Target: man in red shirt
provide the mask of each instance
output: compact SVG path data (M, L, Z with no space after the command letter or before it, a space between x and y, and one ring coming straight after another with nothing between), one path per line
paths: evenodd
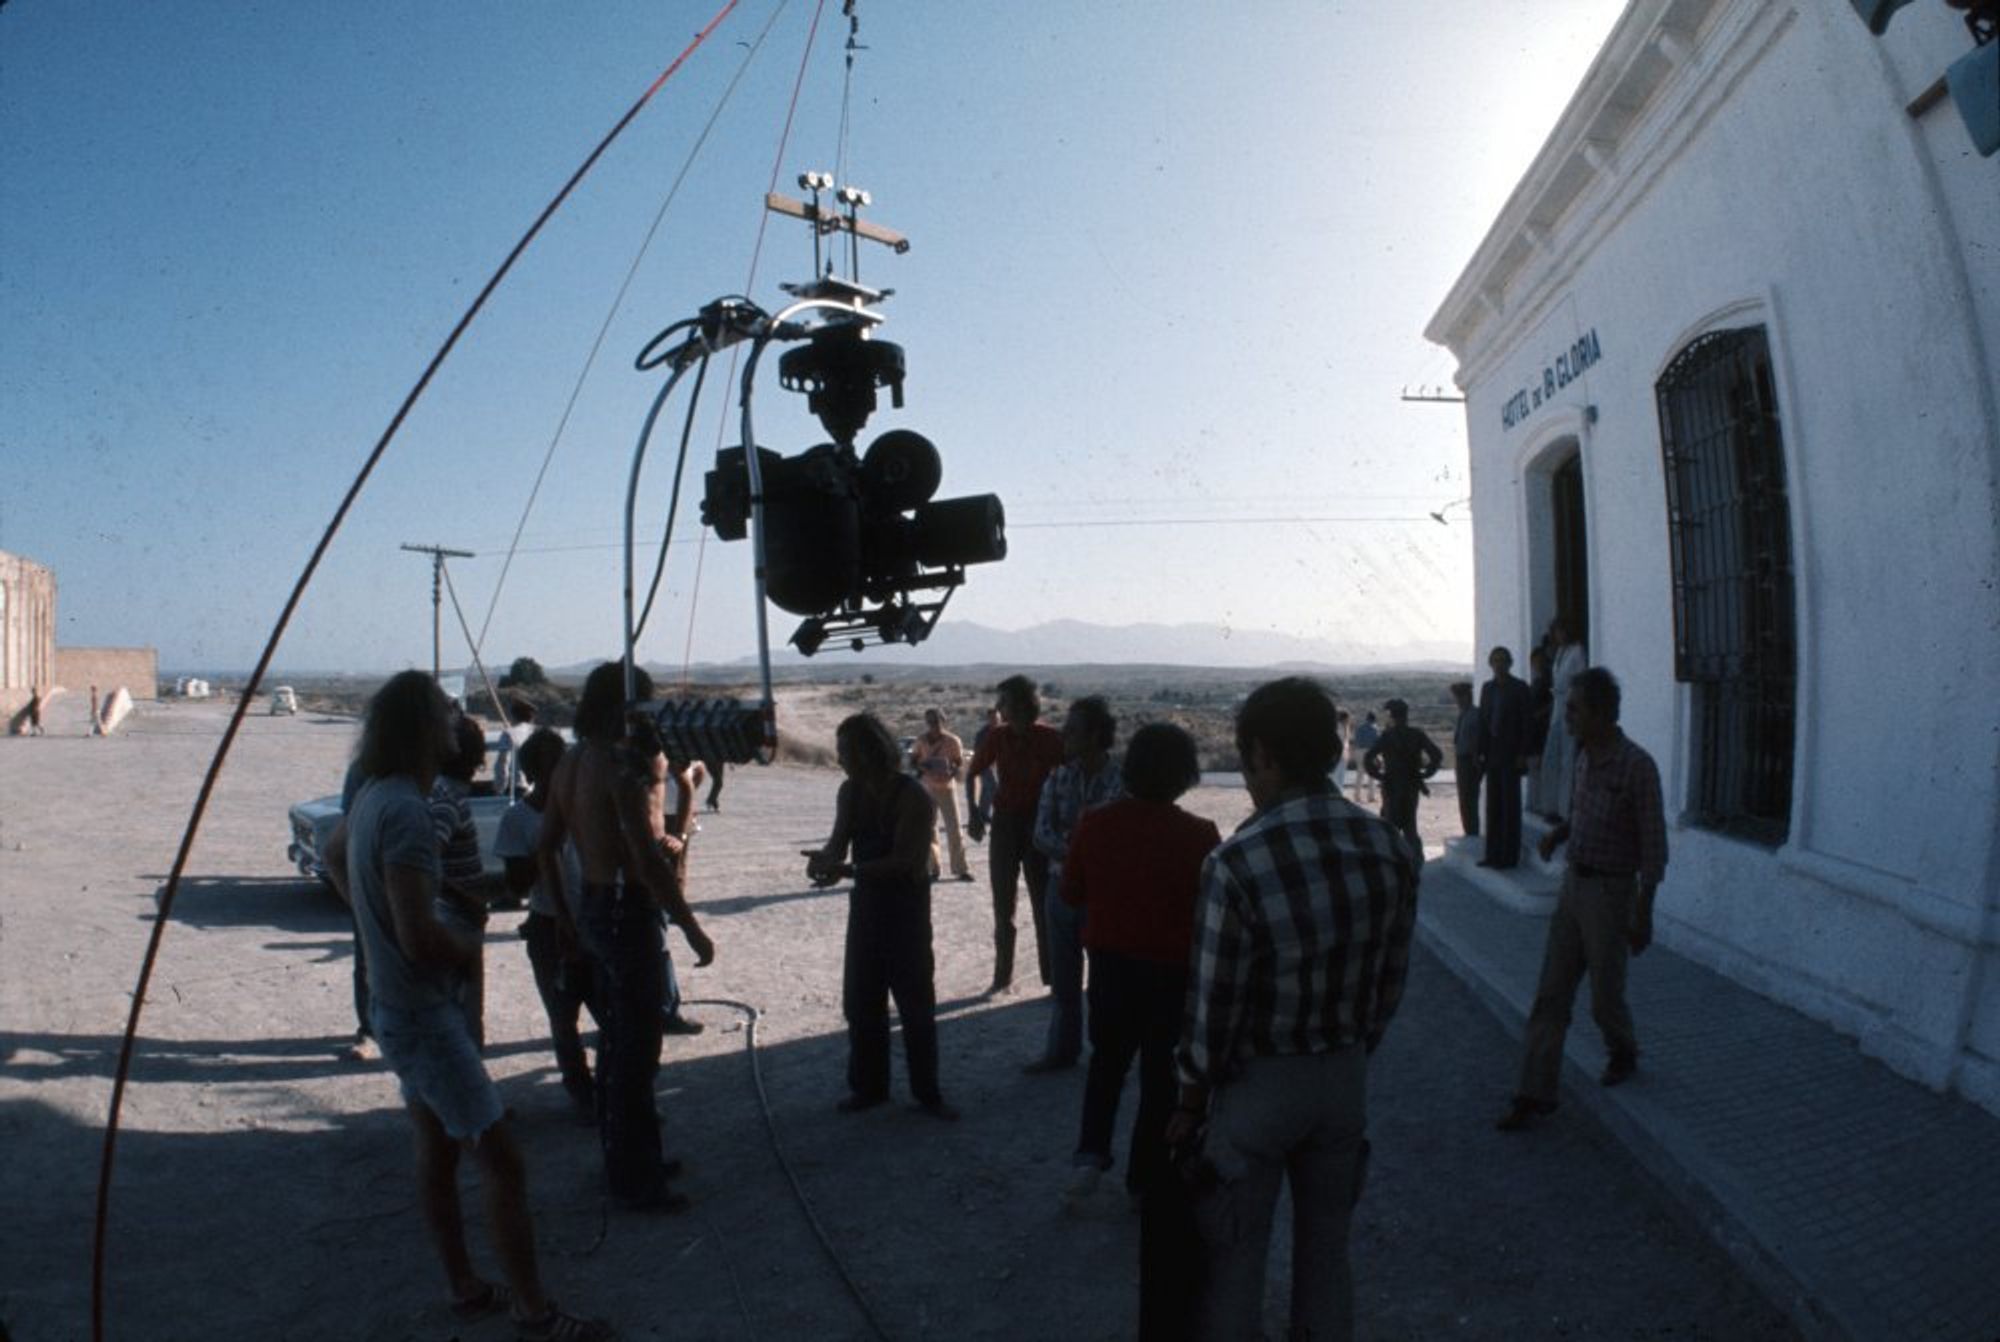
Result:
M989 993L1004 992L1012 983L1016 933L1014 918L1020 876L1026 876L1041 982L1049 983L1043 904L1048 876L1048 860L1034 846L1033 833L1041 790L1049 774L1064 761L1061 733L1038 722L1041 706L1035 681L1023 675L1009 676L996 687L996 706L1004 726L987 734L965 770L973 778L989 767L997 770L999 784L993 804L989 866L995 923L995 969Z
M1083 937L1090 963L1089 1016L1091 1055L1071 1195L1089 1197L1101 1172L1110 1167L1113 1130L1126 1075L1136 1054L1139 1060L1139 1101L1129 1143L1125 1185L1141 1206L1139 1337L1179 1336L1190 1315L1202 1257L1187 1192L1169 1165L1164 1132L1175 1100L1174 1050L1179 1038L1202 865L1222 839L1214 823L1174 804L1201 777L1195 743L1185 730L1169 723L1149 723L1132 735L1121 769L1127 797L1090 812L1079 822L1062 868L1062 898L1084 912Z

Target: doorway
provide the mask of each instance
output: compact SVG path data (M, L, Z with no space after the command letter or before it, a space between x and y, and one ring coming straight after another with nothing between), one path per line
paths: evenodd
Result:
M1536 646L1552 621L1559 618L1575 637L1588 639L1590 602L1589 558L1584 477L1580 441L1566 436L1550 444L1528 467L1525 476L1528 531L1527 567L1529 628L1524 631L1526 647Z
M1550 477L1553 580L1552 618L1559 618L1574 637L1584 637L1588 627L1589 597L1589 577L1584 488L1580 451L1575 451Z

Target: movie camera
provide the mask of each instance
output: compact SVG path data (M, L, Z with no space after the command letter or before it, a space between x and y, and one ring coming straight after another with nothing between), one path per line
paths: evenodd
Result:
M814 245L814 281L780 286L794 301L771 315L741 295L721 298L655 336L636 360L641 370L666 366L670 375L646 418L626 502L625 607L627 665L636 639L632 550L636 489L646 448L662 408L687 371L705 372L708 359L733 344L750 343L740 382L741 443L720 451L705 478L700 517L722 541L752 541L759 657L764 691L762 709L713 700L662 701L651 706L666 739L707 744L710 757L741 763L775 748L766 603L803 618L788 641L808 657L832 641L859 651L871 644L916 644L928 637L969 567L1006 558L1004 506L995 494L937 499L944 471L939 450L927 437L907 428L889 429L858 450L857 440L887 390L892 407L902 409L906 364L903 347L877 337L882 304L894 291L867 287L857 278L863 239L906 253L910 242L900 234L859 218L870 194L845 185L826 203L832 176L815 172L798 177L808 201L769 193L766 209L808 222ZM779 384L803 395L830 440L788 456L756 442L753 415L755 380L765 350L775 342L792 345L778 359ZM834 273L835 234L846 235L849 274Z

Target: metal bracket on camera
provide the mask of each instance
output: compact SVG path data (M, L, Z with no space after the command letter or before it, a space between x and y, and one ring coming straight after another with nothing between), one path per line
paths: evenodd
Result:
M813 657L827 642L844 643L856 653L873 644L918 644L930 636L952 594L965 580L964 568L955 567L910 583L901 599L892 599L874 611L849 608L803 620L789 641L802 656ZM910 593L920 588L939 590L942 594L933 601L917 601Z
M859 282L859 241L865 239L888 246L898 254L907 253L911 244L906 235L859 218L859 210L873 202L867 190L852 186L840 186L835 194L845 212L821 203L821 192L835 189L831 174L814 171L800 174L797 180L799 188L810 193L810 202L802 201L775 193L766 193L766 210L809 222L813 226L815 274L830 273L831 263L822 257L821 238L836 232L846 232L850 237L849 256L850 279Z

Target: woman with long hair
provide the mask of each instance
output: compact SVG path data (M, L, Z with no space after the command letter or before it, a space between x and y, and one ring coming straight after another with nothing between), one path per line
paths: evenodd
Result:
M888 1099L890 1064L888 1001L893 998L902 1027L911 1090L922 1110L944 1120L958 1117L939 1090L928 850L935 812L922 784L901 770L898 745L878 718L866 713L845 718L836 731L837 756L846 778L838 792L833 833L823 848L808 855L808 877L819 887L852 878L843 973L843 1010L849 1026L848 1094L837 1107L849 1114L878 1105Z

